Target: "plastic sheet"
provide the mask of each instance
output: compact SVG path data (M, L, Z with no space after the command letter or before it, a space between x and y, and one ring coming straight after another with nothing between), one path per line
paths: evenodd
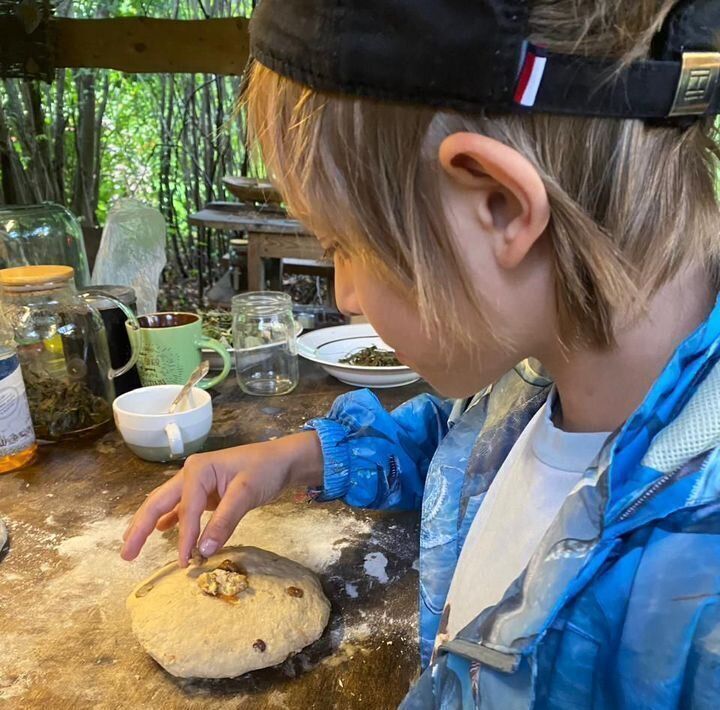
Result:
M110 211L103 233L92 276L92 284L105 284L132 286L136 293L138 315L156 312L161 273L166 263L166 226L160 211L134 199L124 199L117 202Z

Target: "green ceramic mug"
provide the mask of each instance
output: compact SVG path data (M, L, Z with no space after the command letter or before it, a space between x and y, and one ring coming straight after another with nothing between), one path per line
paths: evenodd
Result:
M201 349L209 349L215 351L222 358L223 366L221 373L214 378L202 380L198 385L204 389L215 387L225 380L231 369L231 359L227 348L217 340L202 335L202 320L198 314L179 312L160 312L137 317L140 328L136 331L130 323L126 323L130 338L134 340L138 354L137 365L142 385L147 386L174 384L184 384L201 361Z

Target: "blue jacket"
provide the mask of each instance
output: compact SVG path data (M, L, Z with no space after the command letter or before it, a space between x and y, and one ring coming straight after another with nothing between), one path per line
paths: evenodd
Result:
M526 568L496 607L486 610L441 649L436 659L428 666L450 582L469 528L497 471L525 426L546 399L551 385L531 362L525 362L469 403L443 402L426 395L409 401L389 415L368 390L341 396L327 417L310 422L321 438L325 460L325 482L320 499L344 499L348 504L379 509L422 509L420 568L420 627L423 674L402 705L405 709L475 707L503 710L518 708L720 708L720 364L720 304L706 322L680 346L638 410L609 440L574 492L568 498Z

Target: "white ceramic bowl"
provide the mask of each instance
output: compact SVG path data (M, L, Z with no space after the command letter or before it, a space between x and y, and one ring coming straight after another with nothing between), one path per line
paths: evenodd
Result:
M397 387L410 384L421 378L407 366L377 367L366 367L340 363L339 361L360 350L374 345L381 349L392 350L381 340L370 324L356 324L325 328L305 334L298 338L298 353L305 358L318 364L329 374L346 384L360 387L381 388Z
M139 457L149 461L167 461L184 458L199 451L203 446L211 430L213 417L211 396L205 391L195 387L178 411L172 414L166 414L169 406L182 389L182 385L160 385L139 388L126 393L115 399L113 406L115 423L127 446Z

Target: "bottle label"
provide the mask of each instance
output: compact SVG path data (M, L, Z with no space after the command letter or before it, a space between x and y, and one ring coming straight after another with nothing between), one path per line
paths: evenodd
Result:
M0 381L0 458L21 453L31 447L36 442L25 389L20 367L14 369L12 373Z

